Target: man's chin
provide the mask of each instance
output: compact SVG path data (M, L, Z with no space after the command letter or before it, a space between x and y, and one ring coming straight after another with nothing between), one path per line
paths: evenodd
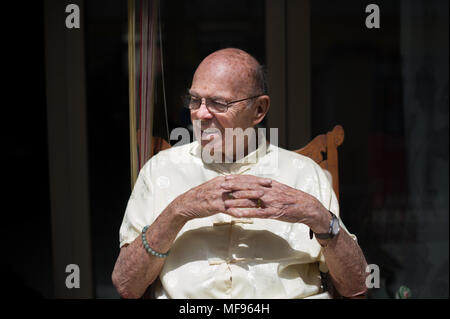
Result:
M208 147L206 148L212 149L212 148L216 150L222 150L222 141L216 141L206 140L202 139L200 145L201 143L202 148Z

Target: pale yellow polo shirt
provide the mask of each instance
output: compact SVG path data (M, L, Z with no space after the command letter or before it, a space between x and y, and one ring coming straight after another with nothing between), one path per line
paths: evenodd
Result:
M155 283L155 298L325 298L330 296L322 291L320 272L328 272L320 246L315 239L309 239L309 229L305 224L284 222L270 219L237 219L226 214L219 213L210 217L195 219L186 223L177 236L158 279ZM163 151L150 159L141 170L129 200L120 230L120 247L133 241L138 237L145 225L150 225L172 200L184 192L217 176L232 174L247 174L269 178L315 196L328 210L339 216L338 201L324 172L312 159L270 144L266 148L260 147L237 163L225 164L205 164L201 158L201 148L197 141ZM341 222L341 227L347 231Z

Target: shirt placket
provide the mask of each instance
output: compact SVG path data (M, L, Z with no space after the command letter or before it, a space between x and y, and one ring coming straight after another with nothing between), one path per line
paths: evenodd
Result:
M229 280L227 283L228 288L226 292L232 299L233 281L232 265L239 262L243 262L246 260L245 256L237 256L236 251L238 247L241 243L238 235L234 230L235 225L249 224L253 224L253 220L248 218L239 218L231 217L230 221L224 221L216 222L212 225L215 227L229 227L229 239L228 250L227 255L225 259L214 257L216 258L209 258L207 263L211 266L215 266L220 265L226 263L229 274ZM243 165L229 171L221 170L220 168L216 168L217 173L224 176L234 174L243 174L251 169L251 165Z

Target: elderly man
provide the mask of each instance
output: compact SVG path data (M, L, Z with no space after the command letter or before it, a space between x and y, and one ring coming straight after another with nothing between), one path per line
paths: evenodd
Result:
M329 296L321 287L321 272L329 272L336 289L344 296L355 296L365 292L366 260L355 239L345 228L339 218L339 206L335 195L322 169L311 159L283 149L259 139L255 151L249 147L250 138L232 138L232 148L226 140L226 130L232 128L251 129L262 121L269 109L270 99L265 93L263 74L259 63L244 51L230 48L216 51L204 59L195 72L189 94L189 105L192 120L197 124L197 141L160 152L146 163L140 172L128 204L120 231L120 253L112 275L113 282L122 298L140 298L152 283L154 298L323 298ZM224 161L205 162L201 151L210 146ZM241 157L235 152L238 143L244 143L244 153ZM269 163L277 163L277 169L269 172L263 168ZM170 161L177 158L185 158L176 165Z

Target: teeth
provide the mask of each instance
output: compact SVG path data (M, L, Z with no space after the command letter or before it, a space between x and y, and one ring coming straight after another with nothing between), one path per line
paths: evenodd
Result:
M210 141L214 139L219 138L220 132L220 130L216 128L208 128L203 131L202 130L201 138L202 140L206 140Z
M205 130L204 129L202 133L205 134L215 134L219 133L219 130L215 128L209 128Z

